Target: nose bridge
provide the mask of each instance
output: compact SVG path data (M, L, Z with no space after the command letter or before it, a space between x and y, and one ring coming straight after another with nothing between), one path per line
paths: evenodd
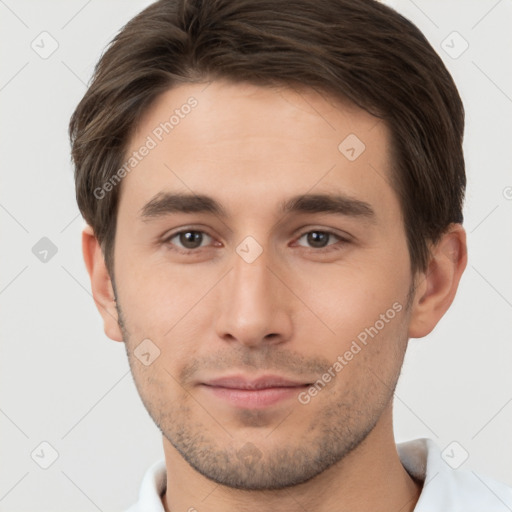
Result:
M267 304L271 301L271 287L270 280L271 274L268 268L268 253L258 255L252 254L254 249L249 246L249 250L247 253L248 258L240 254L244 249L242 243L237 249L237 255L234 259L232 277L233 293L239 299L244 300L244 298L248 299L256 305L261 301ZM247 249L247 243L244 248Z
M269 251L265 250L255 240L248 237L237 246L233 256L232 271L228 274L223 291L222 303L220 307L221 311L217 324L218 335L225 339L235 339L246 345L256 345L263 342L279 342L289 337L291 329L291 321L286 298L283 293L282 286L279 281L268 268L271 264Z
M256 248L251 247L249 241L249 251L244 256L244 253L240 254L245 247L242 243L237 249L237 254L234 258L233 265L233 270L231 278L231 292L233 299L231 306L234 312L237 309L240 320L247 317L247 321L250 314L258 314L261 322L265 317L266 321L272 310L278 304L273 304L276 299L275 283L270 282L272 275L267 267L269 263L268 251L262 252L258 255L254 252Z

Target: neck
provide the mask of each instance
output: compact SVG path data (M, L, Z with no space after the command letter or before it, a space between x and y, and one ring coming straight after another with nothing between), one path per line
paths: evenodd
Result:
M319 512L361 512L369 510L409 512L413 511L421 491L421 484L412 479L403 467L397 453L392 430L391 407L381 417L378 423L362 443L340 461L307 482L285 489L266 491L245 491L220 485L206 478L192 468L167 440L163 438L167 473L167 489L162 501L166 512L197 510L212 512L233 512L242 510L249 512L260 512L262 507L287 512L296 512L297 508Z

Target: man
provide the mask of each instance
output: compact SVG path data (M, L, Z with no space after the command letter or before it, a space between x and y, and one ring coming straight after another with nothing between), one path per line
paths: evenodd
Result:
M154 3L126 25L99 61L92 84L70 120L78 204L89 226L83 232L83 252L95 299L109 338L124 342L135 383L147 410L163 434L165 460L149 468L141 488L140 499L129 511L232 511L237 510L392 511L501 510L512 498L509 488L470 473L450 470L431 441L423 439L396 447L392 428L392 399L409 339L427 336L450 307L467 262L462 210L466 182L462 149L464 110L455 86L439 57L416 27L388 7L370 0L300 0L292 4L279 0L165 1Z

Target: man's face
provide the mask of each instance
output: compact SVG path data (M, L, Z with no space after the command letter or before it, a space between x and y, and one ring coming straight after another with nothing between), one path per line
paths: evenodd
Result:
M144 404L167 440L198 472L222 484L249 489L278 488L308 480L334 464L362 442L387 414L407 344L409 315L407 300L411 284L409 256L398 197L390 185L391 167L388 130L383 123L361 110L335 102L312 91L300 92L215 81L209 84L182 85L163 94L142 119L131 141L128 154L148 146L147 154L122 181L113 264L118 308L123 324L123 335L133 375ZM336 211L329 211L321 198L295 198L308 195L345 198ZM209 196L224 212L205 211L196 196ZM182 211L170 194L180 194L192 197L188 210Z

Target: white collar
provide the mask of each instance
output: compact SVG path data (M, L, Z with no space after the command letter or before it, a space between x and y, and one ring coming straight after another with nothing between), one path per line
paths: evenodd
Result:
M422 492L413 512L501 512L512 511L512 488L467 469L453 469L449 464L456 466L453 462L457 449L464 450L460 444L453 443L454 448L443 451L444 457L436 444L431 439L419 439L397 444L397 450L403 466L410 475L424 482Z

